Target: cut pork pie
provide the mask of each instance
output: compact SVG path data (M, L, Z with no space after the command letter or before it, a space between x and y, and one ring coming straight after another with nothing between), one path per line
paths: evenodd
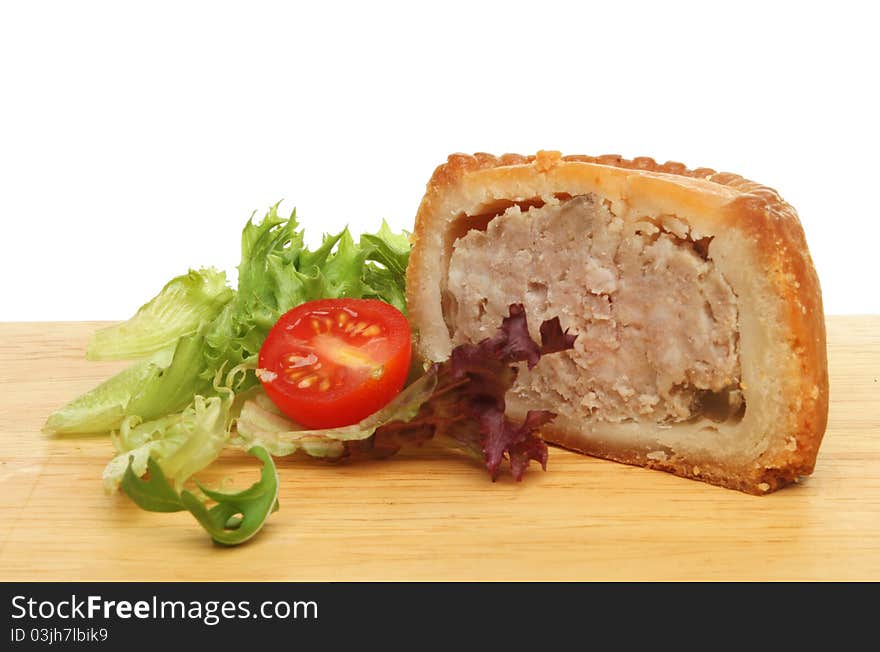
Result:
M508 410L518 418L530 409L551 409L558 417L542 433L548 441L591 455L662 470L755 494L767 493L812 472L827 420L828 390L825 332L820 288L796 212L774 191L735 175L639 158L568 156L540 151L536 156L453 155L434 172L417 215L407 285L410 320L417 330L419 352L430 361L444 360L457 344L480 341L494 333L512 303L522 303L532 328L555 316L577 337L573 350L543 358L533 370L523 365L507 398Z

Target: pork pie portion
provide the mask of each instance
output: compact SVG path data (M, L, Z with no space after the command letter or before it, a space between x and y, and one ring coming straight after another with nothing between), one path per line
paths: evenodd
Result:
M419 352L429 360L445 360L454 345L492 335L512 302L524 304L531 328L554 316L579 337L573 350L543 358L531 372L524 366L507 398L510 411L520 416L529 409L551 409L559 416L543 433L548 440L576 450L632 464L656 468L753 493L765 493L812 472L827 417L828 392L824 324L819 286L796 213L773 191L733 175L640 159L563 157L552 151L532 156L453 155L433 175L417 217L407 281L410 317L419 334Z

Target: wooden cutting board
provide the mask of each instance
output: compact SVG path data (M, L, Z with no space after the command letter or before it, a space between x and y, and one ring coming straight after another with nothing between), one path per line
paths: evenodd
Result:
M114 451L107 437L51 438L39 431L49 412L124 366L118 363L89 363L82 358L88 337L101 323L6 323L0 329L0 580L688 580L880 580L880 316L828 318L832 400L829 424L814 476L802 483L765 497L751 496L668 475L551 449L548 472L530 470L522 484L506 479L493 484L482 470L454 455L434 450L413 451L389 460L345 466L279 460L281 509L252 543L229 549L214 546L188 513L162 514L142 512L123 495L106 496L101 487L101 470ZM214 465L207 479L231 478L237 486L248 486L257 476L256 461L231 452Z

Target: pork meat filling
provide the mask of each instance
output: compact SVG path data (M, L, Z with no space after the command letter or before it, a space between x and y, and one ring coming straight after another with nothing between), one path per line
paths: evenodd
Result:
M559 315L563 326L578 334L574 350L543 358L532 371L522 368L512 393L524 403L552 409L569 417L610 422L638 421L677 422L706 417L720 422L741 412L740 376L736 295L707 254L707 241L692 241L686 224L674 218L625 222L592 194L523 209L515 205L490 221L484 230L470 230L454 243L443 310L454 344L490 337L513 302L523 302L535 338L540 322Z

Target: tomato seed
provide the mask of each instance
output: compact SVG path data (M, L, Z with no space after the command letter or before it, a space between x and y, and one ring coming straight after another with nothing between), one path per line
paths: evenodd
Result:
M318 360L317 356L314 353L310 353L305 356L294 354L289 355L286 360L289 367L294 368L306 367L315 364Z
M380 334L381 330L379 326L375 324L372 324L361 333L365 337L373 337Z

